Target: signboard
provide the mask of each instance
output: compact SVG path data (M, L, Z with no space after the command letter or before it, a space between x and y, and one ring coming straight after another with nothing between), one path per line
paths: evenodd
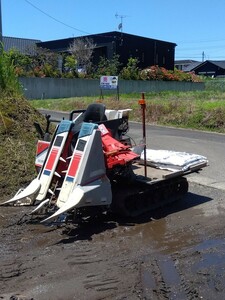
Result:
M100 88L103 89L108 90L117 89L118 87L118 76L101 76L100 81Z

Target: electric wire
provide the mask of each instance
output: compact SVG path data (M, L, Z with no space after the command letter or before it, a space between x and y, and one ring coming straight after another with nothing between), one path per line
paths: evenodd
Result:
M64 22L54 17L48 13L47 13L35 5L30 1L28 0L23 0L27 3L40 12L48 17L64 26L75 30L84 34L95 36L99 34L93 34L89 32L83 30L72 26L67 24ZM193 41L189 41L187 42L183 41L177 42L178 44L181 43L187 45L194 44L198 43L198 45L201 43L217 42L221 42L225 41L224 39L219 39L215 40L211 40ZM180 52L185 51L199 50L204 47L198 46L198 47L191 48L193 47L183 48L178 49L176 50ZM218 48L218 46L208 46L207 49L214 49ZM192 58L196 57L194 58L200 57L200 55L192 55ZM103 35L100 36L103 37L109 38L111 36L107 35L105 36ZM224 49L224 47L222 45L220 48ZM205 47L204 48L205 50Z
M95 34L88 32L85 31L74 27L63 22L52 16L36 6L28 0L23 0L33 7L48 17L61 24L67 27L75 30L88 35L94 36L98 36L100 34ZM101 37L104 38L114 37L115 36L106 35L102 35L101 33Z
M88 34L92 34L88 32L82 30L69 25L57 19L44 11L39 8L29 1L27 0L23 0L33 7L45 15L57 22L69 28L73 29L82 33Z

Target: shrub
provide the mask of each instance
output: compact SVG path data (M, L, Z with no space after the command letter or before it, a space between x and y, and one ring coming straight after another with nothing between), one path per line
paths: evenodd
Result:
M19 82L18 78L16 74L16 69L13 63L13 62L3 49L2 45L1 44L0 51L0 87L1 93L9 95L21 95L22 93L22 88Z
M119 61L119 55L114 55L112 59L111 60L104 58L106 57L101 57L98 65L94 75L93 76L94 78L98 78L103 75L109 75L107 76L114 75L115 75L119 73L120 62Z
M174 71L165 69L165 68L157 66L151 66L151 67L144 69L141 71L140 72L140 78L143 80L155 80L174 81L185 81L196 82L200 82L202 81L200 77L191 72L187 73L184 72L176 69Z
M122 69L120 73L120 77L123 79L128 80L138 80L140 78L139 73L140 72L138 66L138 59L136 58L132 58L131 56L128 61L127 66Z

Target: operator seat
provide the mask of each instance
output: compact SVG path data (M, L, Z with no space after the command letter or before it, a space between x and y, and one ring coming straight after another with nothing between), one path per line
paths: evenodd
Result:
M86 122L96 123L100 122L108 120L107 119L105 113L105 105L104 105L100 103L93 103L88 106L86 112L85 110L83 121Z

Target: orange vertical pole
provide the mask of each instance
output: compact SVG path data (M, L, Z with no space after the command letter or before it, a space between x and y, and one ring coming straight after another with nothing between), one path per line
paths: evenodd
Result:
M146 107L145 96L143 92L142 93L142 98L138 101L140 102L138 102L141 107L142 115L142 124L143 136L144 148L143 152L144 150L144 174L146 178L147 176L147 168L146 151L146 126L145 113Z

